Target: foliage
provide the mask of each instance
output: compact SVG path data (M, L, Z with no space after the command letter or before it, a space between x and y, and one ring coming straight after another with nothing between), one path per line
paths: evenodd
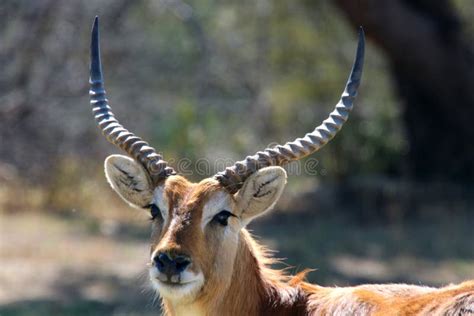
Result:
M94 4L83 2L69 4L46 1L37 4L46 16L36 16L28 6L28 2L3 7L6 28L1 32L4 39L2 62L10 61L8 77L12 82L0 84L0 91L5 105L0 113L2 140L0 161L18 169L21 175L40 183L53 178L45 177L64 156L96 161L104 158L106 146L98 134L91 117L86 94L89 26L94 14L101 13L102 47L106 81L112 105L117 115L125 125L147 139L170 159L188 158L192 161L202 158L235 160L275 142L283 143L311 130L324 119L337 101L349 72L355 48L355 30L347 26L337 10L327 1L320 2L316 16L308 13L302 3L281 1L237 2L192 1L118 2L105 11L106 0ZM398 172L397 158L403 153L404 144L398 117L396 99L391 91L385 62L375 49L369 46L364 80L354 113L348 125L332 145L317 155L329 178L369 172L377 173ZM34 38L28 55L24 52L14 53L20 48L26 27L31 22L40 33ZM27 56L35 56L30 62L30 68L14 67L23 62ZM28 160L21 159L29 151Z

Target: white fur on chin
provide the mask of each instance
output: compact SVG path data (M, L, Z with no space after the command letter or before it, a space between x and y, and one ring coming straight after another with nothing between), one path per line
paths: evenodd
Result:
M192 272L188 271L184 271L181 275L182 285L172 285L166 284L158 280L158 272L154 266L149 269L150 280L153 287L159 294L163 298L180 304L191 303L197 295L201 289L204 283L204 277L202 273L196 274Z

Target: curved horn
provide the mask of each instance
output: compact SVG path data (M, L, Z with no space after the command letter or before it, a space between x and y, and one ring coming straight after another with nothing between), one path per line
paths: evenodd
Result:
M92 30L90 52L90 89L89 93L90 97L90 101L95 119L104 136L110 142L126 152L138 162L142 164L149 173L152 179L156 181L175 173L173 169L163 159L161 155L157 154L155 149L146 142L123 127L114 116L108 103L104 86L100 56L98 18L96 15Z
M312 132L307 134L302 138L298 138L292 142L287 142L284 146L280 145L257 152L255 155L246 157L244 160L237 162L231 167L226 168L226 170L216 174L215 177L230 193L236 193L242 186L246 178L259 169L269 166L276 165L280 166L293 161L298 160L319 150L333 138L341 128L346 121L350 112L353 107L353 102L356 97L362 74L365 42L364 34L362 26L359 31L358 45L356 55L353 66L344 91L334 110L325 121Z

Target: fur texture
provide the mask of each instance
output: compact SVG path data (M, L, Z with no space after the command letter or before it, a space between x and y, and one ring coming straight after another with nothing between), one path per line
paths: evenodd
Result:
M162 298L164 310L167 315L384 315L474 315L474 281L467 282L438 289L434 288L401 284L369 285L342 288L322 287L304 282L305 272L291 277L283 271L271 269L274 261L267 250L256 242L245 228L248 222L272 208L280 196L286 182L286 172L280 167L263 168L249 177L239 192L233 195L224 190L215 179L206 179L199 183L192 183L180 176L171 176L155 187L148 181L143 169L135 162L116 157L107 159L106 170L108 180L119 195L133 205L140 206L154 204L159 207L161 215L154 220L151 241L151 262L160 253L185 255L191 259L191 264L179 275L180 284L171 284L164 282L155 266L151 263L150 280ZM214 221L215 216L224 210L232 213L226 226Z

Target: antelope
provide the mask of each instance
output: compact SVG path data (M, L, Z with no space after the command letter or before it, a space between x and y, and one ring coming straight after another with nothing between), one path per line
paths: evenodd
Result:
M151 214L152 223L149 274L152 286L161 298L165 315L469 315L474 315L474 281L438 288L400 284L369 284L350 287L324 287L307 283L303 272L291 277L287 272L273 269L272 265L275 261L264 246L260 245L245 228L253 219L270 211L279 199L286 184L287 175L282 166L316 152L333 138L348 118L361 80L365 42L363 30L359 31L356 55L345 89L333 112L313 131L291 142L257 152L210 178L194 183L181 176L146 142L122 126L113 114L105 93L100 56L98 19L96 16L92 30L90 76L90 100L96 122L107 140L126 152L128 156L112 155L105 159L105 172L108 182L120 197L133 207L147 210Z

